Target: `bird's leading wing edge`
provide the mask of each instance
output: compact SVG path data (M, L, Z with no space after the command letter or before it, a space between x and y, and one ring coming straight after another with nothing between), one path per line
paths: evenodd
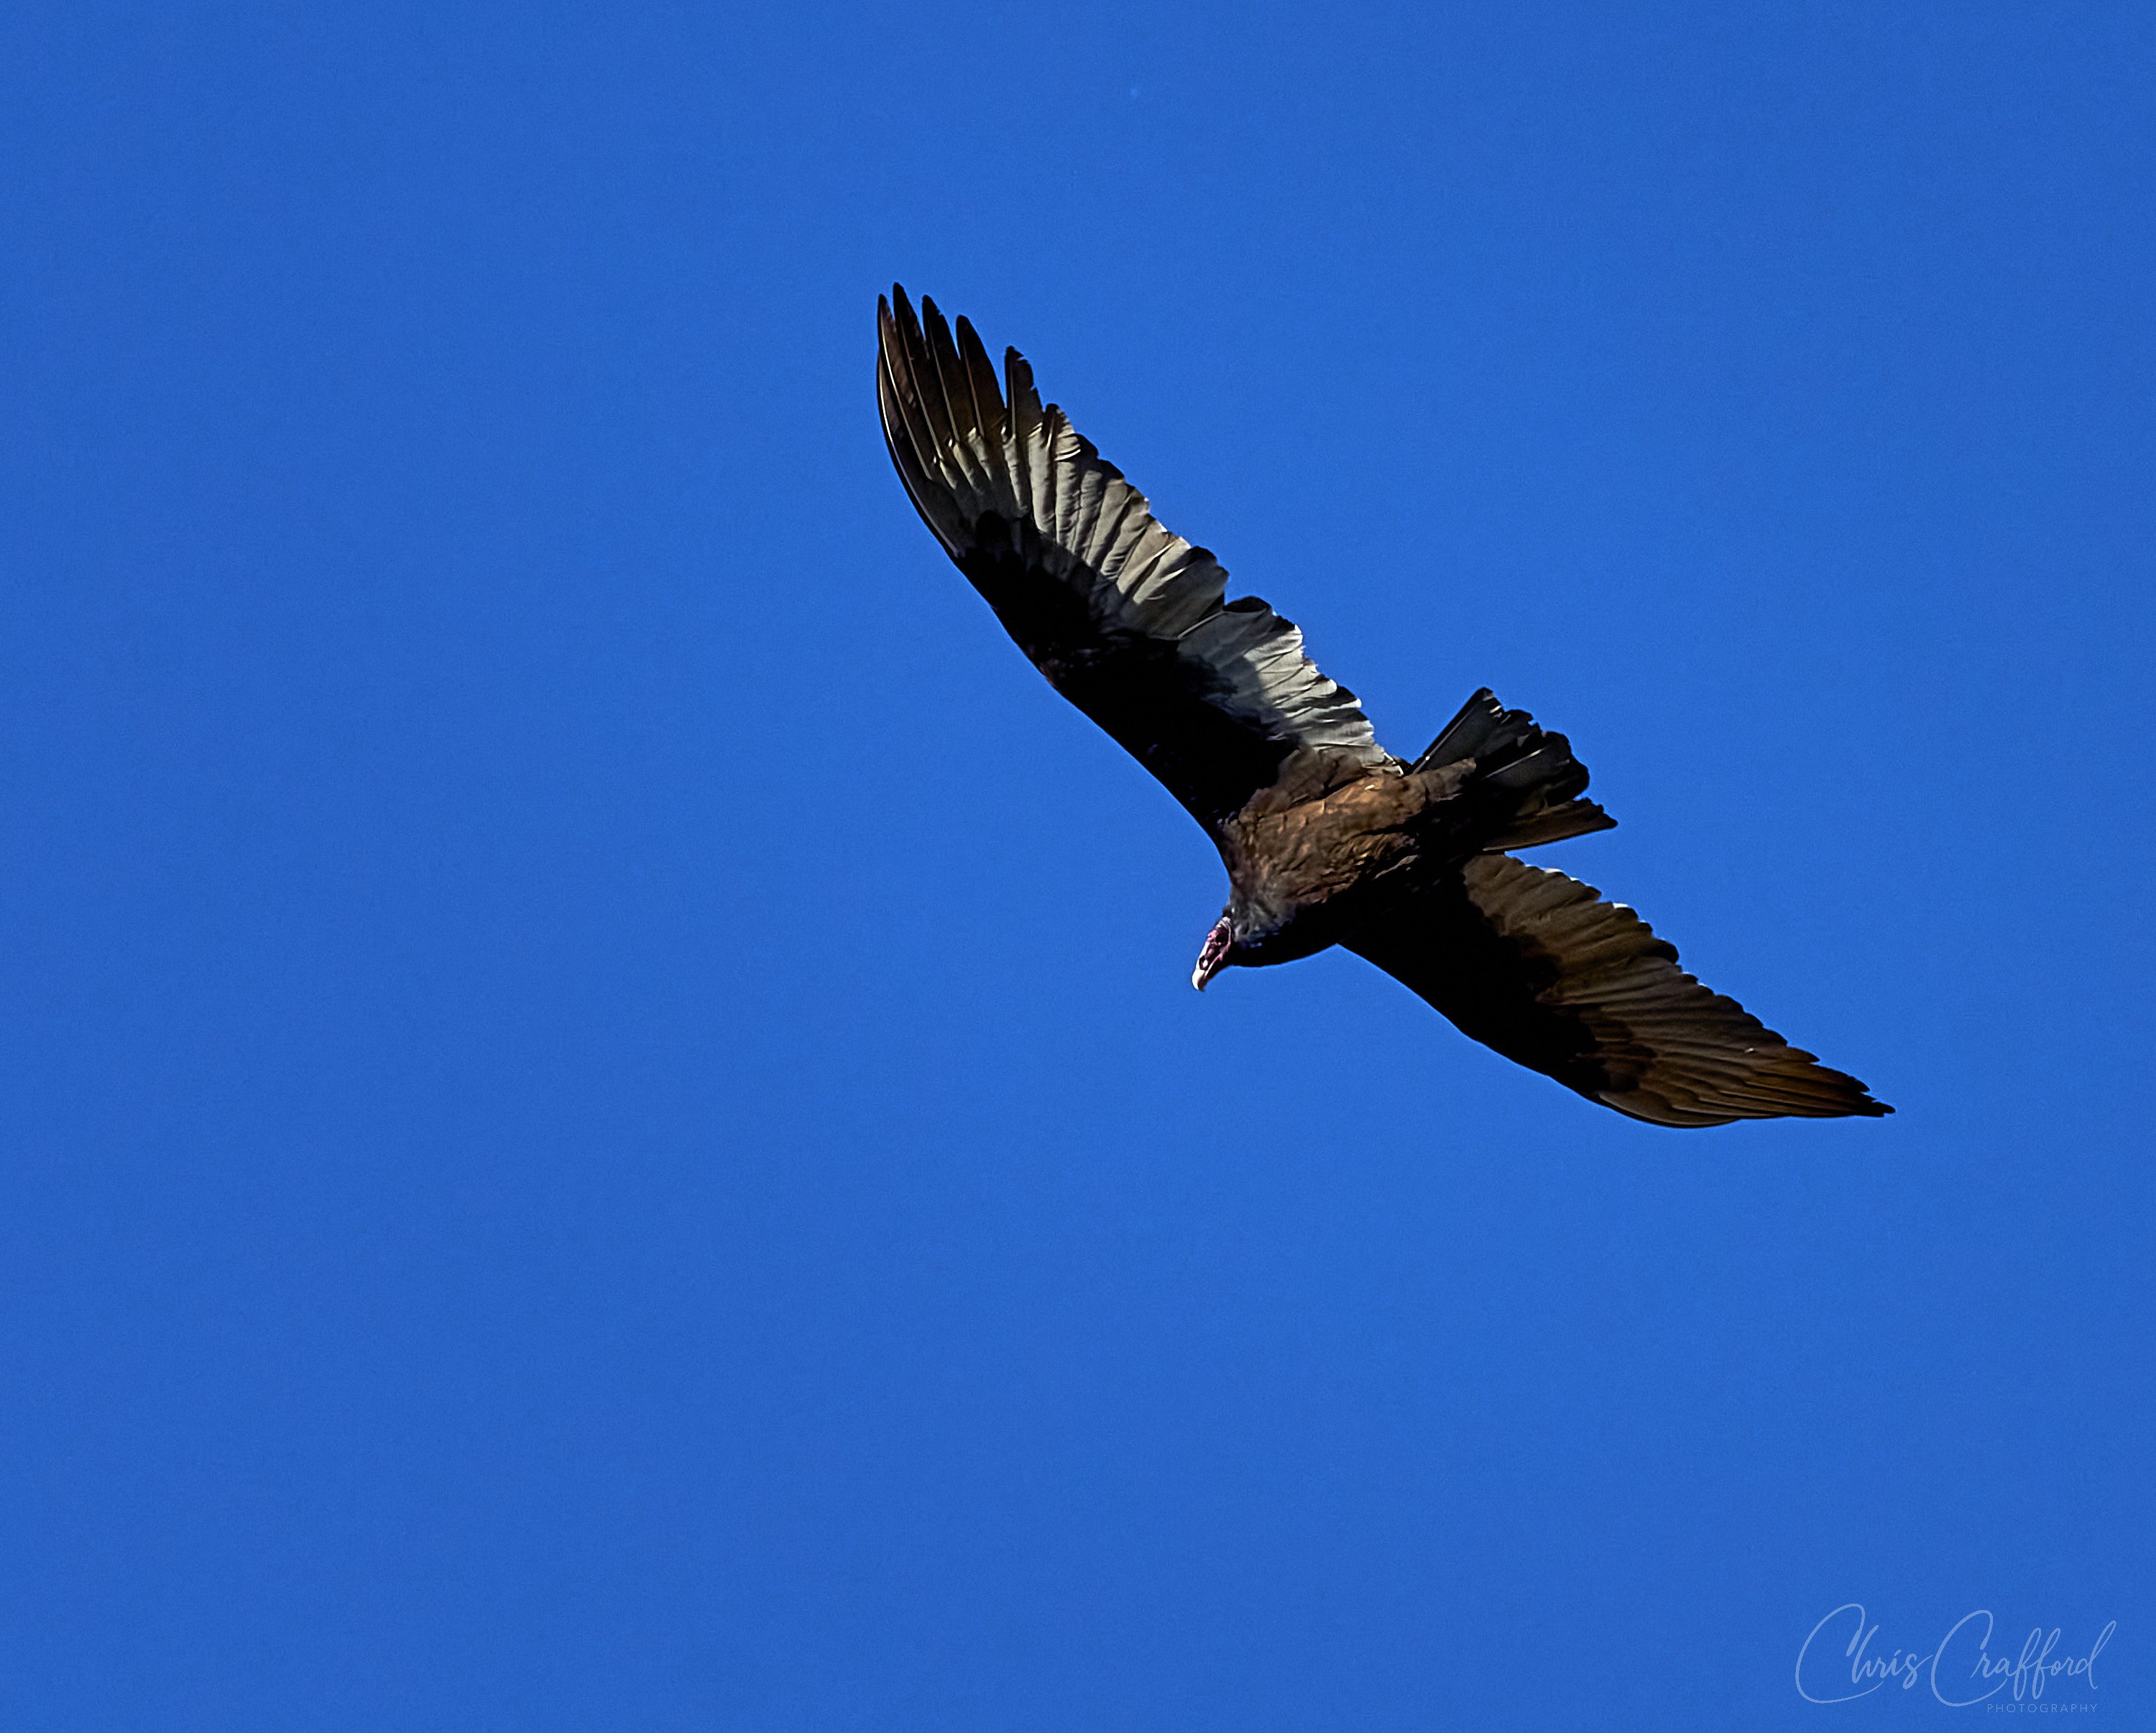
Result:
M1202 823L1215 824L1273 781L1288 756L1307 749L1373 767L1388 761L1353 693L1324 676L1304 653L1300 631L1257 598L1225 599L1226 572L1209 552L1162 526L1146 500L1054 405L1042 406L1024 357L1009 350L1000 384L977 333L963 317L953 330L926 297L919 316L899 288L879 306L878 398L890 455L917 511L1029 657L1057 688L1147 767Z

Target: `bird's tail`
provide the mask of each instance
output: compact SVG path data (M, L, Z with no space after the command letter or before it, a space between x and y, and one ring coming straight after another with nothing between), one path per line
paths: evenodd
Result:
M1478 845L1484 853L1529 847L1613 828L1615 822L1596 803L1580 797L1589 782L1588 769L1573 757L1565 736L1538 727L1527 712L1503 708L1487 688L1476 693L1412 767L1418 773L1459 775L1460 792L1486 808L1491 834Z

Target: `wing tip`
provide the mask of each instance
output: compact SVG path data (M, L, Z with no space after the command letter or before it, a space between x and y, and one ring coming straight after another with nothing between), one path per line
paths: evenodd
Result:
M1620 1090L1568 1084L1589 1100L1638 1121L1671 1129L1704 1129L1748 1120L1793 1119L1883 1118L1895 1114L1894 1107L1874 1098L1861 1081L1825 1066L1805 1067L1810 1082L1824 1082L1834 1086L1832 1095L1794 1096L1770 1085L1762 1093L1743 1088L1704 1095L1685 1087L1683 1079L1650 1074Z

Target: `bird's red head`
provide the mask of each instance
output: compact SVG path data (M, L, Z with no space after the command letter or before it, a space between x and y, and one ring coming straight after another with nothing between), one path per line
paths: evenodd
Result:
M1201 951L1192 975L1192 985L1201 992L1210 980L1226 965L1233 944L1231 920L1224 915L1210 931Z

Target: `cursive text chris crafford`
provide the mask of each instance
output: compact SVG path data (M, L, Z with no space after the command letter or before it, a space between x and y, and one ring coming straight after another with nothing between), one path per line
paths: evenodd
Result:
M1852 1602L1835 1608L1814 1628L1799 1654L1795 1671L1796 1689L1808 1701L1823 1704L1853 1700L1895 1682L1907 1690L1926 1675L1937 1700L1949 1706L1969 1706L2010 1689L2013 1699L2041 1699L2050 1682L2079 1677L2095 1690L2094 1663L2116 1629L2116 1620L2106 1623L2085 1655L2054 1657L2061 1631L2033 1628L2017 1657L1992 1656L1988 1648L1994 1631L1993 1613L1981 1608L1962 1618L1929 1654L1897 1649L1884 1659L1871 1652L1878 1626L1869 1622L1863 1605ZM1841 1654L1850 1664L1845 1682L1828 1657L1844 1628L1850 1632Z

